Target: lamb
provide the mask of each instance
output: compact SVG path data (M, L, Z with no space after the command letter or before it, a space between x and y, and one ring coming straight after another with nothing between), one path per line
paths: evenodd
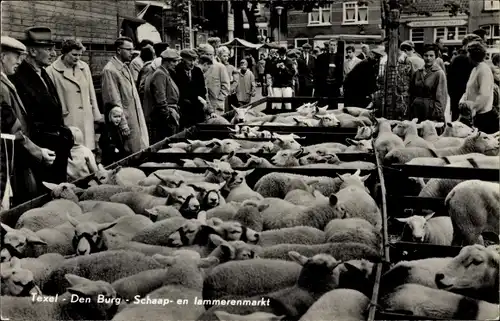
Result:
M182 217L182 215L177 208L173 207L175 206L157 205L159 206L153 206L155 207L149 209L145 209L145 210L149 215L148 217L150 218L152 222L155 222L174 217Z
M471 320L493 320L498 317L498 305L489 303L485 301L480 301L446 291L429 288L418 284L404 284L391 293L381 299L382 305L385 309L408 312L413 315L428 318Z
M341 143L333 142L326 142L328 143L323 143L311 145L303 147L306 154L307 153L324 155L323 151L332 150L330 151L340 152L344 152L347 148L347 146Z
M249 200L243 202L241 207L237 210L233 217L229 219L223 221L231 220L239 223L248 228L257 232L261 232L263 229L263 218L261 213L258 208L258 204L255 201ZM208 212L207 217L208 219Z
M467 154L476 152L493 156L498 153L499 145L499 141L491 135L486 134L479 131L476 135L473 135L466 138L461 146L455 147L451 147L439 149L435 149L435 153L440 157L454 155Z
M496 183L477 180L470 180L457 184L448 195L445 200L445 206L453 224L453 240L452 244L457 245L464 243L468 245L477 243L485 245L481 233L488 232L498 233L499 229L500 203L500 184Z
M358 291L350 289L336 289L326 293L317 300L298 321L338 320L347 321L357 321L366 319L366 311L370 303L370 299L362 293Z
M231 261L217 266L209 272L204 282L203 291L203 300L210 300L219 299L228 296L251 296L268 293L294 284L298 277L301 269L300 265L294 262L281 260L259 259L251 259L253 260L235 261ZM241 280L236 283L235 280Z
M189 218L195 216L198 212L200 208L200 204L196 196L195 190L189 186L183 186L173 189L161 186L160 187L170 196L165 198L153 196L145 193L135 192L125 192L114 195L109 199L113 202L125 204L129 206L134 212L148 216L146 209L148 209L158 205L174 205L184 216Z
M312 190L306 191L301 189L297 189L291 191L287 193L284 199L286 201L296 205L311 206L319 200L327 198L317 190L311 191Z
M240 108L232 106L235 112L234 117L232 118L230 123L233 124L245 123L246 122L251 121L259 117L266 116L266 115L262 113L255 110L253 110L251 106L244 108Z
M227 203L216 207L207 211L206 210L207 215L207 219L209 219L213 217L217 217L223 220L223 221L232 220L241 206L241 203L237 202L229 202Z
M211 227L213 228L216 233L226 240L240 240L251 244L255 244L259 241L260 237L260 233L253 230L245 226L238 222L234 221L223 221L217 218L213 218L206 222Z
M381 247L381 237L380 230L376 228L366 220L359 218L348 218L346 219L333 219L325 226L325 241L334 243L337 242L354 242L368 245L378 251Z
M93 222L80 222L68 215L68 220L75 229L75 233L72 242L76 255L87 255L101 251L105 251L108 249L106 237L103 233L104 231L110 229L118 223L116 221L111 223L98 224Z
M238 202L242 202L249 199L259 200L263 199L262 195L255 191L250 188L246 182L245 177L252 173L255 170L253 169L245 171L235 171L236 175L233 176L233 177L226 186L229 192L228 196L226 197L226 201L229 202L233 201Z
M382 275L380 293L389 293L399 286L408 283L414 283L433 288L437 288L435 280L435 275L450 263L452 259L450 256L445 258L431 258L409 261L401 261L396 264L388 271Z
M368 118L372 117L372 111L365 108L355 107L343 107L342 110L342 112L349 114L355 117L363 116Z
M44 228L54 227L65 222L66 222L66 213L72 216L82 215L82 209L73 201L62 199L58 199L49 202L39 208L34 208L27 211L22 214L15 225L16 229L26 228L35 232Z
M151 305L135 304L127 307L118 313L113 319L117 321L142 320L156 320L160 319L175 320L193 320L199 316L204 310L202 306L193 301L202 296L203 280L203 276L202 268L208 268L218 264L218 260L212 257L202 259L199 257L184 255L166 257L158 255L154 258L169 267L168 272L164 281L164 286L155 290L147 295L151 299L156 299L175 298L175 300L186 300L189 304L175 304L167 309L163 306L157 305Z
M373 261L380 261L379 250L374 249L371 247L364 244L351 242L342 242L340 243L330 243L306 245L302 244L280 244L259 249L257 248L257 255L262 258L286 260L288 251L295 251L304 255L315 255L321 253L325 253L333 256L337 258L341 261L344 261L364 258Z
M77 204L82 208L82 213L93 212L104 212L111 215L113 218L117 219L124 216L132 216L136 214L131 208L124 204L119 204L110 202L100 201L94 201L88 200L86 201L82 201Z
M422 157L440 157L435 150L427 148L417 147L404 147L400 148L395 148L393 149L385 155L384 162L386 164L404 164L410 161L415 158Z
M2 233L2 247L0 253L2 263L10 261L13 257L22 258L30 254L28 254L32 247L36 245L47 245L47 243L29 229L21 228L23 229L13 229L5 224L1 223Z
M278 229L284 227L284 217L288 215L293 215L290 213L297 213L306 209L306 206L296 205L294 204L279 198L264 198L259 204L258 208L262 215L263 219L263 230ZM291 223L290 226L295 226L295 224Z
M33 273L29 270L21 266L21 261L17 258L13 258L10 262L2 263L0 272L1 282L1 287L0 291L2 296L16 296L20 297L41 294L40 289L35 285Z
M99 164L99 172L96 173L96 177L100 184L105 184L127 186L134 186L138 184L138 182L146 178L144 172L139 169L132 167L124 167L118 166L111 170L106 170Z
M28 270L32 273L33 280L36 285L40 285L43 284L54 267L64 261L64 257L60 254L56 253L48 253L40 256L36 258L26 258L18 259L14 257L12 260L16 259L19 263L21 268ZM4 271L5 265L11 262L3 262L2 265L1 271Z
M349 138L345 139L349 144L349 146L345 149L344 153L368 153L372 151L373 151L373 145L371 140L352 140Z
M447 122L444 131L441 136L442 137L450 137L465 138L473 134L474 130L470 127L463 123L459 121L454 121L456 122Z
M226 185L226 181L219 184L216 184L204 182L197 182L195 183L191 183L187 185L191 187L198 193L197 196L198 202L199 200L201 210L205 210L205 211L218 206L222 204L225 204L225 200L221 194L221 189Z
M459 254L452 259L435 274L435 281L438 288L497 304L498 310L499 296L498 288L499 282L499 265L500 257L498 253L479 244L474 244L462 248Z
M274 165L282 167L295 167L300 165L298 158L298 157L302 156L304 152L303 148L298 150L281 150L276 153L271 159L271 161Z
M140 186L150 186L154 185L154 186L158 185L163 182L166 186L175 188L183 184L186 176L184 176L181 170L174 170L176 171L170 169L166 170L157 170L150 175L145 179L137 183ZM187 172L191 175L195 175L193 173Z
M79 197L84 191L83 189L79 188L75 185L70 183L65 183L55 184L47 182L42 182L45 187L51 190L51 195L53 199L64 199L72 201L76 203L78 202Z
M132 241L138 242L146 244L166 246L168 241L168 237L173 233L183 226L183 224L188 220L183 217L174 217L170 218L156 222L144 229L134 235L131 240Z
M399 122L393 130L394 134L398 135L400 137L404 138L405 147L414 147L429 148L433 148L434 146L431 142L427 141L421 137L418 136L417 123L418 119L414 118L411 122L406 120Z
M237 151L241 149L241 145L239 143L232 139L224 139L220 140L216 138L215 138L210 142L212 143L205 145L210 148L212 149L208 152L214 153L218 153L227 154Z
M356 135L354 139L356 140L371 139L373 134L373 128L370 126L361 126L363 127L358 127Z
M453 226L450 217L445 216L435 217L433 218L434 213L424 216L416 215L406 218L395 218L400 222L405 223L405 227L407 226L411 232L410 233L404 232L403 234L402 241L414 241L425 243L439 245L445 245L449 246L452 244L453 234Z
M338 127L351 128L355 128L364 123L351 119L344 119L343 121L338 118L338 115L333 114L321 115L316 114L316 115L312 116L319 121L317 125L319 127Z
M112 251L99 252L89 255L75 257L67 259L53 269L45 283L42 286L42 293L50 295L60 294L65 292L70 283L63 279L65 274L70 273L93 280L100 280L111 283L121 278L128 276L147 270L163 268L163 265L152 258L141 253L123 250L114 250Z
M80 198L81 201L89 200L98 201L105 201L109 202L111 197L116 194L124 192L138 192L150 194L154 194L156 190L156 185L161 183L158 179L158 183L154 185L142 186L127 186L111 185L107 184L92 186L86 189L82 194Z
M361 161L349 161L343 162L334 154L329 154L322 156L315 154L311 154L300 158L299 162L305 165L297 166L303 168L341 168L352 169L373 170L376 168L375 164L371 162ZM347 149L346 152L352 152L351 150Z
M381 159L384 159L388 153L395 149L404 148L405 146L403 140L392 132L390 122L383 118L379 118L381 119L377 119L376 128L378 135L374 142L374 148L378 155L379 154Z
M344 128L357 128L360 126L368 125L372 125L371 121L366 117L360 116L362 117L355 117L351 115L344 113L343 114L339 114L335 115L340 123L339 127Z
M273 168L277 167L270 162L265 158L259 157L249 154L248 157L247 161L242 167L246 168L250 167L251 168Z
M432 121L426 120L421 123L422 131L422 135L423 139L432 143L435 148L443 148L453 146L459 146L463 144L463 139L456 137L441 137L437 135L436 124Z
M234 151L233 151L227 155L222 156L220 159L220 161L226 162L230 164L232 168L242 167L244 166L244 162L237 156L236 156Z
M102 320L107 319L114 314L121 302L120 298L116 298L116 292L108 282L90 280L83 277L72 274L67 274L63 277L69 286L67 292L57 298L51 298L51 302L34 302L32 297L16 297L2 296L2 317L14 320L28 321L37 320L45 321L54 320ZM71 298L90 298L83 303L80 301L72 302ZM105 303L97 303L98 298L106 298Z

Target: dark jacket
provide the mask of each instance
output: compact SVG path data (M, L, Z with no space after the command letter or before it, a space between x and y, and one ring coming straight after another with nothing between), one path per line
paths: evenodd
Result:
M106 106L105 111L106 124L103 127L99 140L99 147L101 150L101 163L105 166L109 165L122 159L130 155L125 149L124 145L125 141L120 128L112 123L109 118L110 114L110 110L114 106Z
M460 100L462 96L465 92L468 80L471 73L474 67L472 63L466 54L462 54L455 57L452 61L448 67L447 78L447 84L448 92L450 99L450 107L452 114L453 121L458 118L458 105Z
M343 62L344 58L342 54L325 52L318 56L315 62L314 78L315 78L316 95L322 97L339 97L339 89L342 85L343 75ZM330 67L330 64L334 64L336 67Z
M295 75L295 70L293 66L293 61L287 57L283 58L280 57L275 59L270 65L270 74L272 77L272 87L280 88L289 87L293 87L293 79ZM281 68L277 67L279 63L284 63L285 68Z
M67 177L66 169L71 148L73 145L73 138L70 130L64 125L61 105L56 88L45 70L42 67L41 74L42 80L31 65L27 61L23 61L18 68L17 72L10 77L18 92L27 113L26 122L29 129L29 138L38 146L50 149L56 153L56 159L50 167L43 166L36 169L34 174L39 182L44 181L58 183L66 181Z
M365 59L358 63L345 78L343 89L344 89L344 106L367 107L371 99L370 95L374 93L377 89L376 81L378 72L377 61L373 59Z
M199 67L195 66L191 71L191 79L189 79L186 70L185 64L181 61L176 67L173 78L179 89L179 102L181 121L181 127L186 128L205 121L206 117L202 103L199 102L198 97L200 97L207 100L207 92L203 72Z
M409 95L410 93L410 119L416 118L420 121L431 120L440 122L444 121L444 114L448 94L446 84L446 76L444 71L436 63L430 68L428 73L424 75L424 69L419 69L414 73L410 82Z
M304 86L309 87L313 86L314 82L314 72L315 60L314 56L310 53L309 54L309 58L307 64L304 55L301 55L299 59L297 60L298 66L298 75L300 86L302 87Z

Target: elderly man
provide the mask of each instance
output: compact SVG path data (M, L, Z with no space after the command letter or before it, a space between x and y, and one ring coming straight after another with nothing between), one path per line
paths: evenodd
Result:
M238 101L236 95L236 88L238 84L238 72L237 68L229 63L230 51L226 46L222 46L217 49L217 55L220 61L226 68L230 81L230 89L228 97L226 99L226 111L228 111L232 104L237 105Z
M194 50L190 49L183 49L180 54L182 60L175 68L175 75L174 80L179 89L179 104L181 116L180 125L181 129L189 127L205 121L208 115L212 113L210 107L205 104L207 93L203 72L195 63L198 56Z
M211 37L207 39L207 43L213 47L215 52L217 53L219 48L221 47L221 39L218 37ZM219 56L216 56L215 58L217 62L222 62Z
M302 46L303 52L297 61L298 65L299 92L298 96L305 96L309 97L312 96L314 85L313 73L314 69L315 59L311 52L312 46L307 43Z
M133 45L132 40L127 37L120 37L115 42L115 55L105 66L102 72L102 96L106 115L115 107L120 107L124 112L124 116L120 124L120 129L122 134L125 138L124 146L126 151L130 153L135 153L149 146L149 137L139 95L129 68L126 63L130 61L132 55Z
M67 169L68 159L73 142L73 137L70 130L64 124L62 106L55 86L45 69L51 64L56 55L55 53L51 30L44 27L33 27L25 30L25 43L28 53L25 59L19 66L16 73L9 78L15 86L27 113L26 122L29 129L28 137L38 146L47 148L55 152L56 158L51 166L36 164L32 167L41 192L44 188L42 182L60 183L67 181Z
M223 114L225 110L225 102L226 98L229 94L230 88L230 78L225 65L219 62L214 59L214 49L211 45L205 44L201 44L198 48L198 55L205 55L211 57L214 61L213 65L204 73L204 77L208 94L209 102L216 114Z
M414 43L411 41L403 41L400 46L400 50L405 53L406 56L412 67L412 73L413 73L417 70L424 68L425 62L424 64L424 60L417 55L414 49Z
M12 145L8 142L0 144L0 198L2 202L0 206L0 211L9 209L12 196L12 205L18 205L37 196L37 184L33 173L30 167L33 161L51 165L55 159L55 152L39 147L28 138L30 131L27 120L28 114L22 102L14 85L7 77L14 74L21 61L21 55L26 52L26 47L16 39L2 35L1 40L0 67L1 77L0 100L1 126L2 140L8 138L4 134L14 135L15 139ZM14 163L9 163L11 156L14 156Z
M172 49L166 49L160 56L162 60L161 66L155 71L151 77L146 80L145 89L144 106L150 106L144 109L152 111L146 118L150 126L151 141L155 143L174 134L178 131L180 123L179 98L179 89L173 79L172 76L179 61L180 57L176 50Z

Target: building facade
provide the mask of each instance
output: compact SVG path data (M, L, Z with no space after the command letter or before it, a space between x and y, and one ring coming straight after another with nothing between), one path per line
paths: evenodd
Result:
M421 50L424 43L433 43L439 38L443 39L445 46L452 50L461 46L462 38L471 31L469 25L469 16L466 14L459 14L455 16L450 16L449 10L445 5L447 0L420 0L413 3L414 7L412 11L425 12L430 15L418 15L404 10L401 16L400 35L400 40L411 40L415 45L417 51ZM468 9L469 5L469 0L462 0L458 0L463 9ZM483 1L481 0L470 0L471 1Z
M488 45L493 46L499 47L500 43L500 32L499 28L500 22L500 0L470 0L470 9L469 30L475 30L481 28L487 31L487 38Z
M367 5L359 5L357 0L337 0L332 3L325 5L308 13L302 11L294 10L288 11L288 33L287 38L289 46L299 47L306 43L308 43L314 47L318 46L323 48L323 43L332 38L343 38L348 44L377 43L381 42L383 34L381 27L381 20L380 7L378 1L374 1Z

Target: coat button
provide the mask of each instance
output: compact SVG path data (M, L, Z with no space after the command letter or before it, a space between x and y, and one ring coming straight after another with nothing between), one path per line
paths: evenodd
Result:
M80 106L77 108L82 109L83 109L83 106Z

